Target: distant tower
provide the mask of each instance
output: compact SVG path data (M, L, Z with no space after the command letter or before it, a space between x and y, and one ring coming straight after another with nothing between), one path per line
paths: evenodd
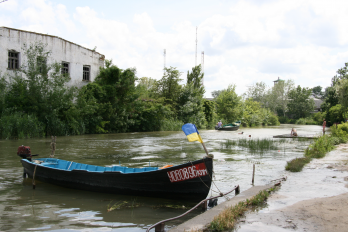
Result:
M202 51L201 54L201 70L203 74L204 72L204 51ZM202 85L204 85L204 77L203 75L202 81Z
M197 44L198 40L197 39L197 33L198 27L196 27L196 45L195 58L195 66L197 66Z
M166 67L166 49L164 49L164 70Z
M204 51L202 51L201 54L201 67L203 73L204 71Z

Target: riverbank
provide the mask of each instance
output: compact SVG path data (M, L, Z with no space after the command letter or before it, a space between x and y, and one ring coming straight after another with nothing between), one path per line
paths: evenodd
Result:
M270 196L268 200L268 207L257 212L248 214L245 219L240 220L237 232L270 231L307 231L347 231L348 223L346 219L348 215L348 143L338 145L335 150L328 153L324 158L314 160L304 167L303 171L299 173L289 173L287 180L278 191ZM302 180L306 177L306 181Z

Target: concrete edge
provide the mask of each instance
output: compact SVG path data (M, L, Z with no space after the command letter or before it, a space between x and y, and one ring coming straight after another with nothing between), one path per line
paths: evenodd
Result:
M178 232L189 231L194 230L192 231L198 230L196 231L203 230L209 224L213 221L214 217L221 213L225 208L233 206L237 204L241 201L244 201L258 194L261 190L266 190L275 186L274 184L268 184L270 185L260 186L255 186L250 188L236 196L227 201L224 202L205 212L181 224L176 227L169 230L169 232Z

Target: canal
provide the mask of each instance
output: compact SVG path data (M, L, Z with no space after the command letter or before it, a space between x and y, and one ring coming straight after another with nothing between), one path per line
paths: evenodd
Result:
M16 154L18 146L23 145L31 147L32 154L38 154L42 158L50 156L50 138L39 138L41 139L0 140L0 231L130 231L143 231L149 226L161 220L182 214L196 203L146 197L141 197L95 193L64 188L36 181L36 190L32 189L32 179L22 179L22 169L20 159ZM217 188L213 187L212 195L217 195L218 189L223 192L227 192L236 185L240 185L241 192L251 187L252 172L253 164L256 165L255 185L264 185L273 180L288 175L284 168L286 162L296 157L302 157L304 149L309 146L310 140L287 139L272 139L272 135L288 134L294 126L300 135L318 135L322 130L320 126L285 125L271 127L245 128L233 132L209 130L200 130L201 135L210 153L214 155L214 181ZM151 132L147 133L128 133L74 136L57 137L56 158L101 166L112 165L121 165L133 167L175 165L202 158L205 154L201 144L197 142L188 142L183 132ZM271 150L254 151L242 146L231 145L231 141L246 140L275 140ZM168 229L203 212L198 209L183 218L165 224ZM220 198L219 203L226 199Z

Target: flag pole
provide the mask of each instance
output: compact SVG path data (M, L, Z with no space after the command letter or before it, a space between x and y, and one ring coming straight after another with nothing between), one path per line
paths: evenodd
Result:
M204 143L203 142L202 140L202 145L208 157L209 155L209 154L206 148Z

